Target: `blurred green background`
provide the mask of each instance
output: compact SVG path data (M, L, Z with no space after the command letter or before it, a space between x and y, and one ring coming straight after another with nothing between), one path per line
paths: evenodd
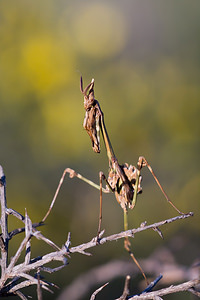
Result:
M113 147L120 163L128 162L135 165L139 156L143 154L150 163L167 193L177 207L184 212L194 211L194 217L163 228L164 242L154 232L147 232L133 240L134 252L137 258L146 258L159 246L169 247L171 240L181 236L185 239L184 246L174 250L174 254L179 263L190 266L199 255L200 187L199 157L200 107L200 0L167 1L153 0L143 1L139 0L109 1L18 0L18 1L0 1L0 160L7 178L7 194L8 206L22 213L26 209L33 222L40 221L44 216L52 199L63 170L68 166L98 183L98 173L101 169L107 175L108 163L103 143L101 155L93 153L89 137L82 127L84 117L83 98L79 89L80 74L83 76L84 86L90 82L91 78L95 78L95 96L100 102ZM79 180L66 177L52 212L48 218L45 227L41 228L42 232L60 246L65 242L69 230L72 235L72 246L88 241L95 236L97 230L99 203L99 192ZM145 220L149 223L176 216L176 212L168 205L148 171L143 169L143 194L139 196L136 208L129 213L129 227L137 227ZM72 256L69 266L57 273L46 276L62 289L73 281L77 276L91 268L116 258L129 258L123 248L123 243L105 245L92 251L93 258L79 255ZM123 212L115 200L114 195L105 195L103 199L103 226L106 230L106 235L121 231L123 227ZM32 256L36 256L51 250L41 242L34 241ZM56 290L53 296L44 291L44 299L56 299L60 292ZM22 225L11 216L9 225L11 229ZM182 295L170 296L170 299L189 299L188 294ZM12 244L11 254L16 249L18 236ZM107 300L111 295L104 295ZM121 294L121 286L117 296ZM98 299L103 299L99 293Z

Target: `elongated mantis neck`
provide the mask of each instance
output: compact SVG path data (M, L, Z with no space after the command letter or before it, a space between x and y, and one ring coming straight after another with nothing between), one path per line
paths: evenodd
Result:
M128 229L128 215L127 210L124 209L124 231L127 231Z
M114 151L108 135L105 124L104 120L104 116L102 111L101 113L101 129L105 145L107 151L107 155L109 160L109 165L110 169L111 169L115 172L117 172L121 179L123 183L127 182L126 178L125 178L124 174L121 169L121 167L120 167L117 159L114 153Z
M111 165L113 160L117 160L111 143L107 132L104 120L104 116L102 112L101 121L101 129L105 145L107 153L108 158Z

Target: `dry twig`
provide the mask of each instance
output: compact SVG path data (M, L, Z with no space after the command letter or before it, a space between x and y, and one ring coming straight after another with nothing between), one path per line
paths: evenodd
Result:
M66 259L67 252L66 250L60 253L61 248L56 245L50 240L42 235L35 227L42 225L38 223L33 225L26 211L25 217L16 211L10 208L7 208L6 193L6 183L3 169L0 165L0 192L1 214L1 223L0 221L1 229L0 243L1 249L1 262L0 260L1 267L0 290L0 297L11 295L18 295L22 299L27 299L25 295L21 291L22 288L32 285L39 285L38 279L28 273L35 271L39 268L47 272L51 272L59 270L67 264L67 257ZM31 259L31 241L32 237L42 240L58 251L49 253L41 257ZM8 248L10 240L17 234L25 231L25 236L22 241L13 257L9 260L8 253ZM15 229L10 233L8 233L8 216L11 215L21 220L25 224L24 228ZM46 268L42 266L54 260L62 262L62 265L54 269ZM56 286L40 279L40 287L51 292L49 287ZM25 248L26 250L23 263L17 264L20 257L22 257L22 252Z
M193 216L193 214L191 211L190 213L182 215L179 215L175 217L158 222L154 223L155 224L141 226L135 229L130 229L126 231L122 231L122 232L105 237L101 238L101 235L98 242L101 245L107 242L111 241L115 241L122 238L126 237L130 237L134 238L134 236L135 234L145 230L152 229L156 228L154 227L159 227L173 222L179 220L187 218ZM70 248L70 253L74 253L76 252L83 253L85 250L96 246L96 237L89 242L75 247Z
M94 300L96 296L103 288L109 284L109 282L106 283L102 286L96 290L95 291L91 296L90 300Z
M126 300L127 298L130 294L130 279L131 279L130 275L127 275L125 281L123 293L121 296L118 300Z
M155 297L159 297L170 294L179 292L183 292L186 291L191 292L191 290L190 289L195 287L196 286L200 283L200 281L199 279L195 279L178 285L171 285L170 287L164 288L160 290L155 291L140 295L139 296L137 295L134 296L129 298L129 300L155 299Z

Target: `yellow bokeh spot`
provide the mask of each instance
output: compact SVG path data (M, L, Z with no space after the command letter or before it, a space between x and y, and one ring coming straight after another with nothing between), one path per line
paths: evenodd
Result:
M52 89L58 88L67 83L70 79L73 67L74 57L72 50L66 44L64 45L59 43L56 38L46 35L48 36L43 36L33 37L28 40L26 40L22 47L22 54L21 67L23 74L27 79L29 84L40 93L48 92L54 90ZM70 45L70 42L67 44Z
M108 5L107 3L91 3L87 6L85 5L77 11L77 15L74 16L73 21L72 27L73 35L75 42L79 51L95 58L106 58L116 54L120 52L124 48L126 40L126 30L125 21L124 17L121 12L116 9L116 7Z

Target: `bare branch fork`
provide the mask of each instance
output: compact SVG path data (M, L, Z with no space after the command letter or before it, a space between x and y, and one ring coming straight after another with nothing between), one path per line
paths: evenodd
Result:
M38 270L51 273L59 270L68 264L67 256L68 256L74 253L79 253L87 255L91 255L85 251L98 245L95 236L90 242L81 244L75 247L70 247L71 236L69 234L64 246L61 248L56 245L50 240L43 236L35 227L41 223L36 223L34 227L27 213L23 216L15 211L7 208L6 197L6 191L5 178L2 167L0 167L0 190L1 212L1 228L2 232L1 237L1 268L0 291L0 296L17 295L22 299L26 299L25 295L21 292L21 289L31 285L36 285L38 289L38 298L41 297L41 289L43 289L51 292L51 287L57 287L52 283L47 282L40 278ZM101 245L107 242L117 240L126 237L134 237L135 234L148 229L154 229L169 223L192 216L193 212L185 215L180 215L173 218L162 221L149 225L143 224L138 228L125 231L105 237L102 237L104 231L101 232L99 238L99 244ZM31 239L34 237L47 243L56 250L45 255L31 259ZM9 261L8 256L8 249L9 241L18 233L22 232L25 231L25 236L22 241L15 254ZM25 225L25 227L17 230L9 235L7 228L7 216L11 214L20 219ZM53 261L57 261L63 264L53 269L45 267L46 264ZM23 263L18 264L19 256L21 258L23 249L26 249L26 251ZM30 274L30 272L35 272L35 276Z
M10 295L16 295L22 299L28 299L21 291L21 289L31 285L36 285L38 288L38 299L42 299L41 293L41 289L44 289L52 293L50 287L56 287L56 285L41 279L38 271L39 269L45 272L54 272L59 270L68 264L66 256L68 255L67 250L60 252L61 248L59 247L49 239L42 235L37 229L35 228L44 224L38 223L32 224L32 223L26 211L24 216L12 209L7 207L6 194L6 181L2 166L0 166L0 192L1 214L1 219L0 224L1 228L0 243L1 254L0 265L1 269L0 288L0 297L6 297ZM34 237L43 241L58 251L55 252L51 252L45 255L31 259L31 239ZM10 240L19 233L25 232L25 236L22 241L13 257L9 259L8 254L8 248ZM22 221L25 225L25 227L16 229L9 233L8 230L8 215L12 215ZM53 269L44 267L44 265L54 260L55 261L62 262L62 264L56 268ZM18 263L19 258L22 257L22 253L24 249L26 249L23 263L19 264ZM31 272L36 272L37 276L28 274Z

